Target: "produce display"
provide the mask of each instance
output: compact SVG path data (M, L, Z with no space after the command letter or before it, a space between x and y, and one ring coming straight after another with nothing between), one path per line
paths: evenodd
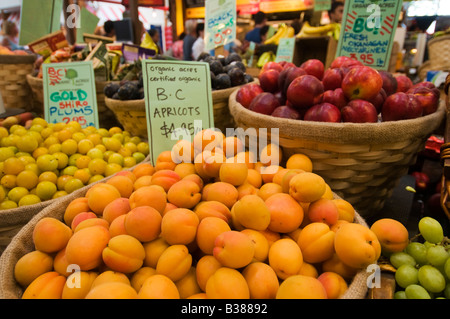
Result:
M23 50L15 50L13 51L8 48L4 46L0 45L0 55L26 55L29 53L25 51Z
M211 73L211 86L212 90L219 90L239 86L251 82L254 80L252 76L246 73L246 66L242 61L242 57L236 53L232 53L225 57L223 56L213 56L207 53L204 53L199 56L198 61L207 62L209 65Z
M330 68L325 70L324 65L320 60L314 59L307 60L298 67L288 62L267 62L261 70L259 77L259 84L248 84L239 89L235 100L250 110L263 114L293 119L324 122L332 122L373 123L417 118L435 112L438 108L440 97L440 92L432 82L421 82L414 85L406 75L394 75L386 71L378 71L350 58L342 56L335 59L331 64Z
M310 37L329 36L333 37L336 41L340 39L339 38L341 27L340 23L331 23L327 25L315 27L316 26L311 26L308 21L305 21L302 26L302 27L300 31L296 36L298 38Z
M347 201L335 197L331 189L320 176L312 172L312 162L304 154L295 154L285 160L286 165L278 166L264 160L269 156L273 160L281 154L277 145L269 144L260 152L258 161L251 160L252 153L245 151L238 137L226 137L215 131L206 129L196 134L193 142L181 140L172 149L159 154L154 166L147 162L139 164L131 170L121 171L105 181L92 186L84 196L72 200L64 210L62 218L44 217L35 224L32 238L35 249L21 257L15 265L14 278L24 290L22 298L154 298L173 299L184 298L241 299L256 298L304 298L331 299L343 297L356 273L379 259L384 240L390 240L384 235L379 239L376 232L357 222L355 209ZM67 265L78 265L80 272L67 272ZM79 276L80 286L70 285L75 276ZM393 233L401 232L405 229L394 228Z
M116 173L124 168L131 167L143 161L149 153L148 143L117 127L108 129L91 127L82 128L78 122L60 123L48 123L40 117L30 118L30 113L25 113L17 116L6 118L0 127L0 209L10 209L34 204L66 195L82 187Z
M390 263L395 269L396 290L394 296L395 299L450 299L450 239L444 236L442 225L436 219L427 216L422 218L418 224L419 234L412 239L401 242L387 244L389 247L383 252L389 260ZM390 231L390 229L385 227L383 220L379 220L373 224L371 229L380 232L383 230Z
M279 40L283 38L291 38L295 36L295 31L293 27L289 26L284 23L282 23L273 36L272 36L264 41L264 44L274 44L278 45L279 44Z

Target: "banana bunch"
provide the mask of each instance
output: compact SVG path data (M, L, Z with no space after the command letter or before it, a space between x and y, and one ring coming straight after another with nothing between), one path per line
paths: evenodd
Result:
M340 36L341 26L339 23L334 23L335 27L333 30L328 32L327 35L334 38L337 42L338 41Z
M264 44L273 44L277 45L279 44L279 40L283 38L289 38L294 37L295 33L294 28L283 23L284 24L281 24L276 33L270 38L265 41Z
M340 26L338 23L333 23L323 26L316 27L312 26L306 21L305 21L300 31L296 36L297 38L308 37L314 37L331 35L335 36L336 30L337 29L338 29L337 36L337 38L339 38Z
M266 63L273 61L275 61L276 57L276 55L271 51L267 51L263 53L262 53L257 62L257 66L258 68L262 68Z

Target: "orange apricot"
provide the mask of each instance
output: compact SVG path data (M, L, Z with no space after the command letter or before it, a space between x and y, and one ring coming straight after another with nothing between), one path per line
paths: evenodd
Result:
M62 249L66 246L72 235L72 229L59 220L55 218L51 217L44 217L36 223L32 235L32 239L36 249L37 250L48 253L53 253L58 251Z
M116 199L110 203L104 208L103 215L102 215L105 220L110 224L111 224L114 219L121 215L123 215L127 213L131 210L128 198L121 197Z
M68 263L79 265L80 269L86 271L91 270L99 266L102 262L102 251L107 245L110 238L109 232L105 227L99 226L90 226L82 229L74 233L67 244L65 254Z
M276 241L270 246L268 254L268 260L269 264L274 270L280 280L284 280L290 276L297 274L300 269L303 262L303 256L302 252L296 242L289 238L281 238Z
M126 232L137 239L142 242L146 242L151 241L155 239L160 235L161 231L161 222L162 218L160 213L154 208L149 206L140 206L134 208L128 213L125 215L124 224Z
M196 236L196 241L199 248L206 254L213 254L214 244L215 240L218 235L226 231L230 231L231 229L228 223L222 219L218 217L206 217L201 220L198 226Z
M161 223L161 237L165 239L170 245L181 244L187 245L188 244L195 240L198 224L199 226L199 218L192 210L184 208L178 208L167 212L162 218Z
M171 186L167 193L167 198L169 202L180 208L192 208L200 202L202 196L200 188L198 184L193 181L183 179L177 182Z
M161 214L163 213L167 203L167 195L165 191L161 186L157 185L151 185L149 186L144 186L134 191L131 195L129 199L130 208L133 209L142 206L149 206L157 210Z
M270 213L270 222L268 228L273 231L283 233L288 233L298 228L302 223L304 214L303 209L299 203L292 198L289 194L282 193L278 193L269 197L264 201Z
M276 299L327 299L327 294L325 289L319 280L313 277L301 275L295 275L291 276L282 282L277 292Z

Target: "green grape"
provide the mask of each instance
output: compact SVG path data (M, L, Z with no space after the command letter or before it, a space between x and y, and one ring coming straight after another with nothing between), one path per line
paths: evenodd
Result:
M443 266L444 273L448 280L450 280L450 258L448 258L444 265L444 268Z
M418 278L420 285L424 287L428 291L432 293L439 293L445 289L446 282L444 277L438 269L430 265L425 265L420 267L418 271Z
M423 243L426 248L429 249L431 247L433 247L437 245L432 243L431 243L427 241L426 241Z
M428 263L436 267L443 266L449 257L449 255L444 246L438 245L433 246L428 248L426 256Z
M427 264L426 253L427 253L427 249L425 245L421 243L417 242L410 242L406 248L406 253L412 256L419 265L423 265Z
M396 253L392 253L390 257L390 263L397 269L401 266L405 264L412 265L410 266L415 266L416 264L416 262L414 258L410 255L405 252L394 252Z
M398 291L394 293L394 299L407 299L405 291Z
M430 295L429 294L424 287L421 286L417 284L414 284L407 287L406 286L405 293L407 299L431 299Z
M429 217L423 217L419 222L418 227L421 234L425 240L429 242L434 244L439 243L443 240L443 229L439 222L433 218Z
M401 266L400 266L395 273L395 279L397 283L400 287L405 288L410 285L419 283L418 282L418 269L417 269L413 266L406 264Z
M445 298L450 299L450 283L447 283L445 288L444 290L444 294Z

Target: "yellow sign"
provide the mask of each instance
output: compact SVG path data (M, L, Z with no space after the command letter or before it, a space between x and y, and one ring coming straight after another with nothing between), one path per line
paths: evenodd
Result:
M265 13L282 12L299 11L311 9L314 7L314 2L307 0L303 1L282 0L278 1L261 1L259 5L259 9Z
M187 8L186 11L186 18L189 19L200 19L205 17L205 7L197 7L193 8Z

